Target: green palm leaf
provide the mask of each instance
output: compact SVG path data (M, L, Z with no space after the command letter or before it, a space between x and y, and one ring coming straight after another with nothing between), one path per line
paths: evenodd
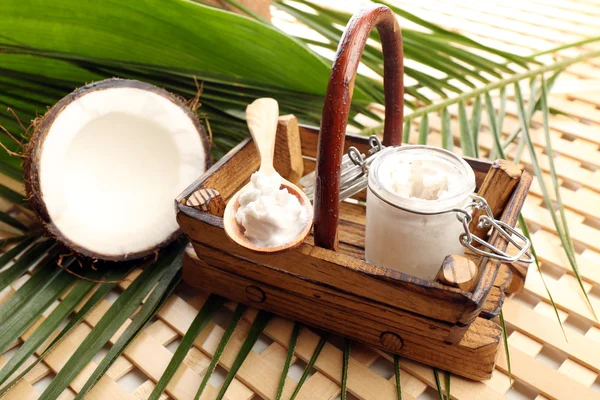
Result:
M31 363L9 383L0 390L0 398L6 393L48 354L75 328L81 323L86 315L115 287L116 283L106 283L100 285L76 314L71 318L69 322L39 356L35 361ZM110 281L114 282L123 278L127 272L127 269L117 269L108 272L106 278ZM8 363L4 368L7 368Z
M508 340L508 335L504 318L502 310L499 315L499 318L500 322L503 332L503 342L505 350L505 354L507 363L509 380L512 385L512 371L510 358L510 354Z
M237 355L225 379L217 396L217 400L222 400L226 393L237 372L252 349L252 348L259 338L272 316L272 314L261 309L256 316L248 334Z
M180 263L177 259L180 253L181 247L178 243L169 247L162 255L158 261L146 268L116 300L88 335L42 394L40 399L48 400L57 398L75 377L81 369L89 363L97 352L101 349L131 315L164 274L167 266Z
M465 102L461 101L458 108L458 113L460 132L460 136L461 148L465 156L472 157L476 157L476 152L474 144L473 135L471 129L471 125L467 117Z
M486 92L486 111L488 115L489 126L493 136L495 145L499 155L502 159L506 159L506 155L503 148L500 144L500 131L501 127L498 123L498 118L493 107L490 95ZM537 254L532 242L531 249L538 272L540 275L544 288L547 293L561 329L566 340L566 334L555 303L551 294L547 286L543 275L542 275ZM527 224L522 215L519 215L519 225L524 235L531 241L531 238ZM506 343L507 341L507 334L505 329L503 329L503 337ZM507 361L511 358L507 353ZM504 112L501 106L500 113ZM507 351L508 353L508 347L506 347Z
M274 6L327 37L326 43L298 37L290 37L256 15L248 18L183 0L146 0L132 3L110 0L102 6L74 0L59 0L54 2L6 0L0 3L3 33L0 40L0 124L18 139L27 134L6 107L13 107L23 120L32 119L82 83L113 76L144 80L191 99L197 92L194 76L203 84L199 116L213 130L213 152L217 158L247 135L243 108L256 97L273 96L280 102L282 113L294 113L303 122L318 125L331 63L309 48L335 49L350 14L322 6L311 0L292 2L276 0ZM406 117L402 141L408 142L412 121L420 120L418 142L427 143L430 114L440 112L443 148L452 149L451 117L447 107L458 105L463 154L477 157L483 101L494 140L493 154L504 158L504 148L520 136L522 145L535 155L527 127L537 109L544 113L546 152L552 162L548 120L547 94L558 73L570 65L600 55L600 50L540 66L537 56L599 40L595 37L524 57L492 49L458 33L447 30L388 3L400 17L418 25L420 30L403 29L406 58L441 73L442 78L418 67L406 67L406 74L418 82L406 87L406 105L414 111ZM179 281L179 246L162 253L122 294L43 394L43 398L55 398L143 301L148 296L137 315L78 395L84 396L155 313ZM8 346L47 309L48 303L65 292L75 279L57 268L40 268L0 309L1 346ZM25 233L0 243L19 243L0 258L0 269L19 256L14 264L0 273L0 290L6 288L49 251L42 264L56 263L57 248L10 215L0 212L0 220ZM18 356L0 371L0 381L5 381L56 327L56 323L70 313L72 304L90 283L81 281L17 352ZM502 130L506 109L506 86L528 80L533 84L527 110L518 97L521 126L502 143ZM555 169L551 161L550 170L554 191L543 188L544 200L551 203L552 192L560 209L558 216L551 211L561 242L582 290L572 242L562 206ZM365 108L369 102L384 102L383 87L379 81L359 75L350 117L360 112L380 122L382 118ZM226 389L271 317L260 311L218 397L223 397ZM59 342L115 284L102 284L36 362ZM383 69L378 33L373 32L363 55L363 63L380 75ZM21 181L21 158L0 154L0 173ZM235 312L211 363L213 370L242 312ZM185 346L180 346L169 371L181 362L184 351L203 324L197 322L185 335ZM322 337L293 395L297 395L326 341ZM23 205L23 196L0 184L0 197ZM284 384L300 327L294 327L282 380ZM342 394L345 398L349 345L344 350ZM21 147L3 131L0 141L13 152ZM499 89L500 113L494 111L491 93ZM398 395L401 399L399 359L394 357ZM0 392L0 396L30 369L30 365ZM168 373L159 382L157 392L169 382ZM362 130L364 134L380 132L382 126ZM525 221L520 218L521 230L529 237ZM449 398L450 378L447 374L445 392ZM545 72L554 73L547 83L542 79ZM465 104L474 104L469 119ZM435 370L439 392L443 392L438 374ZM533 170L540 169L537 160L533 159ZM550 292L546 289L554 309L558 313ZM210 378L211 365L202 383ZM542 76L540 89L534 83ZM459 89L457 81L469 89Z
M301 326L301 324L295 321L292 331L289 344L287 353L278 388L277 393L276 400L280 400L283 393L285 383L294 353L299 335Z
M420 122L419 131L419 138L418 143L422 145L426 145L427 143L427 139L430 132L428 114L424 115Z
M68 0L60 0L49 3L39 0L32 0L25 3L17 1L3 1L0 5L5 43L77 54L82 58L91 57L153 65L159 60L161 66L180 68L191 66L201 71L227 71L229 76L235 76L261 84L277 86L312 94L324 94L329 70L328 66L302 45L297 44L295 40L268 25L233 14L195 3L175 0L146 0L142 3L126 3L115 0L108 0L100 7L93 3ZM295 60L276 72L272 67L286 58ZM247 46L249 42L260 43L260 46ZM239 32L244 32L244 40L240 40Z
M224 350L232 335L239 321L247 309L246 305L239 303L233 313L230 321L223 335L207 369L196 394L194 400L198 400L208 384L209 380L217 365L222 355Z
M12 203L27 206L30 204L28 202L23 195L9 188L4 185L0 184L0 197L1 197L7 200Z
M200 310L182 339L166 369L150 395L148 400L158 400L177 371L191 347L194 341L205 326L209 323L216 312L222 307L226 300L220 296L210 295Z
M61 270L55 267L58 253L56 247L50 253L46 255L40 263L40 268L37 269L30 279L26 282L11 296L5 302L0 305L0 333L4 328L8 324L16 313L42 291L60 274ZM4 351L3 346L0 346L0 352ZM27 264L29 268L32 264ZM4 338L0 337L0 341Z
M394 364L395 382L396 386L397 400L402 400L402 391L401 387L400 370L400 358L398 355L394 355Z
M71 313L75 308L94 287L95 283L91 281L79 280L74 286L67 296L61 301L57 307L42 323L10 359L6 365L0 371L0 387L7 380L28 357L32 355L39 346L46 340Z
M82 399L94 386L113 364L125 349L138 335L167 299L181 281L181 265L177 263L173 263L169 267L162 278L143 305L132 321L118 339L112 346L85 384L78 393L76 399Z
M341 386L341 400L346 400L347 396L347 387L348 373L350 356L351 348L351 341L348 337L344 339L343 363L342 373Z
M568 233L567 222L564 213L564 208L561 201L558 208L561 210L561 222L558 219L547 188L544 179L530 134L529 127L519 84L514 83L516 104L525 144L527 144L532 162L533 169L543 194L545 204L551 215L563 248L568 258L576 278L580 286L582 292L595 318L597 319L595 312L585 289L579 273L576 260L572 241ZM554 183L555 189L555 193L558 193L557 202L560 202L560 196L558 183L555 179ZM548 110L546 106L544 114L545 127L547 128ZM555 170L553 158L549 157L549 162L551 171ZM552 153L550 142L551 141L547 141L547 148ZM543 93L544 101L541 103L546 104L545 93ZM549 132L546 137L549 138ZM556 177L554 172L554 179Z
M482 104L481 95L477 96L472 110L471 123L470 130L472 134L473 145L473 149L475 153L474 157L479 158L479 136L481 128Z
M442 386L440 378L438 369L437 368L433 368L433 372L437 390L439 398L439 400L445 400L444 392Z
M329 335L325 332L321 337L315 349L311 358L307 364L301 377L290 399L290 400L294 400L297 396L306 380L311 372L313 367L321 352L327 341Z
M31 296L19 306L11 316L5 319L0 329L0 352L3 352L9 348L11 344L41 317L42 313L64 293L75 280L75 277L61 269L55 267L55 272L49 275L42 286L36 286L37 292ZM9 300L21 296L18 292L9 298Z
M453 136L451 130L451 119L450 114L447 108L443 108L441 111L441 127L442 147L447 150L452 151L454 147Z

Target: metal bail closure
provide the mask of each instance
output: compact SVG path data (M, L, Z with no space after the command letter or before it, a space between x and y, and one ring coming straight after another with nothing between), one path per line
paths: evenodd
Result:
M482 197L473 194L469 195L473 201L469 203L463 208L455 208L437 212L421 212L410 209L406 209L381 198L377 193L372 192L385 202L395 207L411 213L422 215L434 215L455 212L458 220L463 224L464 232L459 237L461 244L475 253L482 256L507 262L519 262L531 263L535 260L529 250L531 246L530 240L509 225L499 220L495 220L486 200ZM340 196L339 201L343 201L364 189L368 186L368 173L370 165L379 156L379 152L385 148L377 137L373 135L369 139L370 148L367 154L361 154L357 148L351 146L342 159L340 182ZM519 251L516 255L512 256L471 233L469 229L469 225L473 218L470 209L484 210L486 214L479 217L478 224L480 228L491 228L503 238L516 247ZM312 201L314 194L316 174L313 172L301 178L300 182L304 189L305 193ZM478 244L483 247L475 247L473 242Z
M370 148L367 154L361 154L359 150L354 146L350 147L346 155L343 156L342 160L340 176L340 189L339 200L340 202L358 193L367 187L368 179L368 168L378 155L379 152L385 148L377 136L373 135L369 137ZM314 171L300 179L300 183L303 187L306 195L312 201L314 197L316 174Z
M534 262L533 255L528 251L531 246L530 240L515 229L502 221L494 219L492 212L486 200L482 197L472 194L469 196L474 200L462 209L453 209L457 214L457 218L462 224L465 232L460 235L460 241L462 245L477 254L482 256L507 262L521 262L530 263ZM515 246L519 251L516 255L512 256L473 234L469 230L469 225L472 220L472 214L467 210L470 208L485 211L486 215L479 216L478 227L483 228L491 228L503 238ZM484 247L479 248L472 245L474 241ZM516 236L520 241L515 240Z

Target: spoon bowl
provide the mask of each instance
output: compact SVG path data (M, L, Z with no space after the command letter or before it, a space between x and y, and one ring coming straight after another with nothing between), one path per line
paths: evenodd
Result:
M302 190L292 183L282 178L282 184L280 189L287 189L289 193L295 196L306 210L307 214L307 224L295 239L283 245L270 247L264 247L258 246L253 243L245 236L243 227L236 221L236 214L239 208L239 196L248 185L245 186L231 197L225 209L223 220L226 234L234 242L254 252L263 253L275 253L294 248L299 246L311 232L313 220L313 207L309 199Z
M305 226L298 235L287 243L278 246L266 247L256 245L245 236L243 226L237 222L236 215L239 208L239 195L247 189L248 184L234 194L229 200L225 209L223 219L225 232L231 240L241 246L258 253L275 253L294 248L300 245L310 233L313 223L313 207L308 197L300 188L282 177L280 189L285 189L297 198L301 206L305 208L307 217ZM256 100L246 108L246 118L250 132L261 157L261 165L259 171L268 175L276 173L273 164L274 146L279 112L277 103L274 99L262 98Z

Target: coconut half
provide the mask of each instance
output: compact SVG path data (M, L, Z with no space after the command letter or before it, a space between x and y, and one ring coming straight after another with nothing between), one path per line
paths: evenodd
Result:
M180 99L162 89L146 83L130 80L110 79L82 87L58 102L36 125L36 130L29 144L24 168L27 193L37 213L52 236L77 253L97 259L113 261L140 258L151 254L177 237L180 231L175 217L174 198L206 170L210 162L208 140L196 114L190 111Z

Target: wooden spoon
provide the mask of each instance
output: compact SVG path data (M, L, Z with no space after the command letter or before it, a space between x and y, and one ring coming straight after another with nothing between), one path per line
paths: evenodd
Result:
M277 173L273 166L274 148L279 114L278 103L272 98L260 98L247 106L246 113L247 122L251 135L260 155L261 161L259 171L267 176ZM309 234L313 224L313 207L310 201L303 191L292 183L282 178L282 183L280 189L287 189L290 194L296 196L302 206L306 208L307 216L307 224L297 237L283 245L272 247L260 247L251 242L244 234L244 227L237 222L236 217L239 206L239 196L250 184L246 185L230 198L224 212L224 228L228 237L236 243L252 251L263 253L274 253L293 248L299 246Z

